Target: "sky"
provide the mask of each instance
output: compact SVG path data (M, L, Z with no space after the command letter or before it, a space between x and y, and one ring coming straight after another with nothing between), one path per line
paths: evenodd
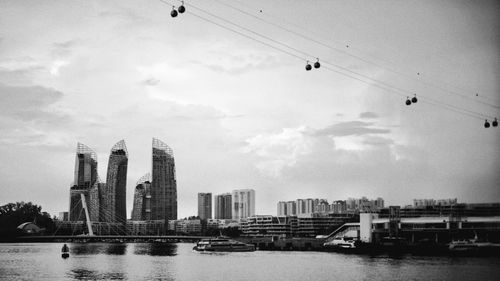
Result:
M170 18L171 4L180 5L176 0L69 1L65 0L28 1L0 0L0 204L19 201L32 201L53 215L69 209L69 189L72 184L77 141L83 143L97 152L99 176L105 181L110 147L124 138L128 149L127 211L130 216L136 180L151 170L151 143L154 136L173 148L176 164L179 217L197 215L197 192L225 193L237 189L253 188L256 193L256 213L276 215L276 202L307 198L342 200L352 197L384 198L386 205L407 205L417 198L457 198L460 203L500 202L500 128L484 128L485 119L500 117L500 5L497 1L453 0L362 1L350 0L320 1L289 0L263 1L195 0L185 1L186 13ZM314 63L317 57L322 66L305 72L306 59ZM419 101L406 107L405 100L415 94Z

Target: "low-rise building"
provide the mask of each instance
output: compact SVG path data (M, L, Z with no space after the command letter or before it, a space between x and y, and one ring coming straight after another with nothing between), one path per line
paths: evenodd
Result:
M241 222L241 229L244 236L290 236L313 237L320 235L328 234L334 229L349 221L356 221L359 217L356 215L351 215L343 214L339 215L317 214L303 214L296 216L278 216L264 215L252 216Z
M189 219L185 219L181 220L169 220L168 225L168 229L171 230L175 230L176 235L177 234L200 234L202 231L202 221L199 219L195 219L187 220Z
M130 235L166 235L166 226L164 220L150 220L146 221L134 220L129 220L126 225L127 229L127 234Z
M249 217L241 222L241 230L244 235L249 236L293 236L293 230L296 226L296 216L277 216L277 217L269 215L258 215Z

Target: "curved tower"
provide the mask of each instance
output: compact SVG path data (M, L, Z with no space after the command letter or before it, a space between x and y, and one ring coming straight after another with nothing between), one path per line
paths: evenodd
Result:
M82 221L86 220L81 199L81 194L85 195L86 203L90 202L90 190L97 182L98 177L97 172L97 156L95 152L87 146L81 143L77 143L77 148L76 153L75 164L74 181L73 185L70 189L70 198L69 221Z
M151 220L151 175L152 174L148 173L143 176L137 181L136 186L134 193L134 200L131 218L131 220L138 221L147 220Z
M128 160L128 152L124 140L121 140L114 145L111 150L108 164L106 186L102 198L102 207L101 220L105 222L120 223L126 224L126 184Z
M153 137L152 146L152 171L151 194L151 220L165 220L165 224L169 220L177 220L177 190L175 172L175 163L172 149L165 143Z

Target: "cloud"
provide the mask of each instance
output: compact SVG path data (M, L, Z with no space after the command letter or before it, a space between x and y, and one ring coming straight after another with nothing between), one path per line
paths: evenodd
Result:
M149 19L137 13L131 9L129 9L121 7L116 7L116 6L112 8L112 9L100 12L98 15L103 18L106 19L117 19L125 21L138 22L149 21Z
M372 112L362 112L359 117L363 119L374 119L379 117L376 113Z
M47 73L47 72L54 76L58 76L61 68L69 64L68 60L56 59L55 60L49 59L42 59L38 60L32 57L26 56L9 59L0 61L0 81L12 85L28 85L33 84L34 77L40 77Z
M246 140L247 145L242 150L243 153L250 153L254 154L258 157L257 168L263 173L273 177L279 176L283 168L295 165L299 157L310 152L312 148L312 141L308 136L309 129L305 127L301 127L297 128L284 128L280 133L276 134L258 135L252 138Z
M24 56L20 57L2 60L0 62L0 70L5 71L23 71L27 70L43 68L44 67L33 58L29 56Z
M242 151L243 153L252 154L256 157L255 162L256 168L264 174L271 177L281 177L286 170L295 170L296 166L304 165L304 161L318 161L312 166L319 165L323 162L342 163L358 162L366 156L368 160L372 155L381 153L387 158L392 158L396 154L391 152L394 148L395 141L391 138L378 136L382 134L389 134L391 130L375 128L373 123L352 121L334 124L322 129L315 129L304 126L293 128L283 128L281 132L273 134L261 134L246 140L246 144Z
M52 44L52 49L51 53L53 57L59 58L63 57L67 57L71 55L73 51L73 49L81 44L80 40L74 39L62 42L57 42Z
M276 57L268 55L254 54L242 54L230 56L227 53L221 54L214 53L214 59L192 60L191 63L200 65L209 69L215 72L229 74L237 75L245 73L250 71L257 70L271 69L276 67L280 65Z
M9 145L28 146L36 146L55 147L62 148L72 139L72 135L76 133L68 128L76 128L73 118L66 113L62 111L58 106L64 95L60 92L54 89L39 86L25 87L8 86L0 83L0 118L0 143Z
M318 136L344 136L357 135L357 136L369 134L387 134L391 131L387 129L373 128L373 123L368 122L356 121L350 121L348 122L344 122L331 125L328 127L323 129L317 130L314 134Z
M150 79L147 79L141 82L143 85L150 86L154 86L159 84L161 80L153 78L148 78Z
M67 61L59 60L57 60L52 63L52 64L49 71L52 75L56 76L60 76L59 75L60 68L61 68L69 64Z
M377 146L386 146L395 144L395 142L393 139L385 138L378 136L365 136L362 142L364 145Z
M39 86L27 87L16 87L0 84L0 97L2 101L0 104L0 116L9 117L26 121L40 118L44 118L56 115L55 113L50 111L49 105L53 104L58 101L63 97L62 93L53 89Z

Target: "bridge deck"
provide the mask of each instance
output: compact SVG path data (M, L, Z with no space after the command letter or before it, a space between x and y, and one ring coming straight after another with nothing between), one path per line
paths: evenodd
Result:
M71 240L78 241L82 240L89 241L106 241L113 240L134 241L141 240L139 241L160 240L182 240L195 241L203 239L214 238L206 236L180 236L176 235L162 236L141 236L133 235L129 236L119 235L95 235L91 236L87 235L78 236L64 235L59 236L26 236L18 237L19 241L26 242L46 242L66 240Z

